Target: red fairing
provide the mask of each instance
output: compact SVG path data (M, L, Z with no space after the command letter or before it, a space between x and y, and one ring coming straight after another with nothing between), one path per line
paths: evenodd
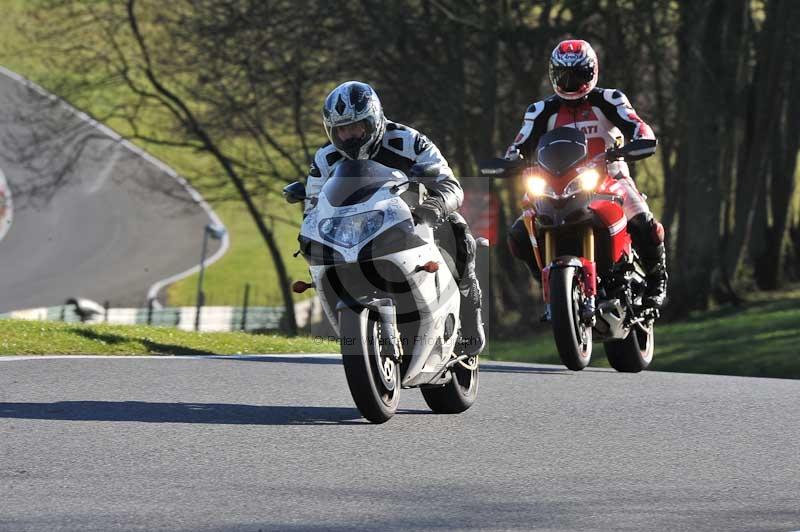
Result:
M596 264L583 257L579 257L584 267L582 267L584 291L585 295L592 297L596 295L597 291L597 287Z
M627 229L627 219L624 213L622 206L613 201L601 200L594 200L589 207L592 210L608 229L611 237L611 260L615 262L619 262L623 256L631 254L631 239ZM608 182L607 180L598 192L603 193L610 193L610 191L604 191Z

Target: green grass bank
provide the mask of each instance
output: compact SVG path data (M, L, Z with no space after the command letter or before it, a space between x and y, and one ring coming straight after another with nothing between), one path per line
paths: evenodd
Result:
M0 320L0 356L21 355L169 355L175 356L292 353L335 353L339 351L338 343L325 340L303 337L289 338L277 335L248 334L239 332L211 333L188 332L172 328L123 325L81 325L57 322L6 320Z
M800 378L800 289L796 288L790 291L770 294L764 293L751 296L751 300L740 307L724 307L709 311L693 313L688 319L671 323L656 323L655 355L650 370L784 378ZM518 340L500 340L492 342L487 347L487 357L502 360L560 364L550 328L542 328L537 333ZM602 346L595 345L591 366L608 367Z

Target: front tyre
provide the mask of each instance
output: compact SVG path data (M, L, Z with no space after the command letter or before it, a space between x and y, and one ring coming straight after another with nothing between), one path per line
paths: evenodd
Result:
M634 326L625 339L605 343L604 348L608 362L615 369L620 372L640 372L648 367L652 361L654 352L654 327L651 322L648 328Z
M467 360L469 368L457 363L451 370L452 378L449 383L441 387L421 388L421 392L426 403L434 413L443 414L455 414L463 412L470 408L477 398L479 375L477 356Z
M340 312L340 331L342 360L349 388L354 401L361 414L372 423L384 423L394 415L398 405L401 386L400 381L400 365L390 358L381 354L380 341L380 323L378 314L365 309L358 312L346 308Z
M574 267L550 269L549 288L550 311L555 341L561 362L570 370L577 371L584 369L590 362L592 350L591 327L580 320L580 307L583 297L583 292Z

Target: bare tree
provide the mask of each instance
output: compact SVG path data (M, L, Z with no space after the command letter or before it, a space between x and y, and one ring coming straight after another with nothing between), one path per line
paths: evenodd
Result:
M245 205L266 244L278 276L286 313L286 330L293 334L296 330L288 274L272 229L264 222L270 215L264 204L254 201L254 194L278 194L282 184L304 176L311 156L311 139L319 138L311 124L308 101L318 102L319 84L332 74L322 58L308 53L308 46L321 46L323 37L309 21L298 16L297 4L288 1L222 0L182 0L167 7L153 2L130 0L120 3L49 1L48 21L56 13L62 25L41 35L40 50L53 54L83 81L64 91L79 98L83 91L104 84L108 90L124 93L126 104L114 107L105 118L125 125L129 139L151 145L161 145L206 154L215 162L217 170L210 176L187 176L202 181L204 190L218 190L223 200L232 188ZM79 44L88 24L95 30L92 43ZM319 3L310 2L308 7L322 9Z

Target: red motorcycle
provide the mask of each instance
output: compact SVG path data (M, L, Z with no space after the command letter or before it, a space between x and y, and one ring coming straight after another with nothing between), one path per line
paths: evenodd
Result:
M654 321L658 316L658 310L641 305L646 284L644 270L632 245L623 208L622 188L607 170L606 153L589 160L585 135L575 128L561 127L546 133L539 144L535 163L497 159L481 164L481 173L491 177L524 177L526 188L523 204L523 219L529 234L535 258L542 273L542 286L546 312L543 320L552 322L555 341L562 363L571 370L582 370L591 359L593 340L603 342L607 358L612 367L621 372L638 372L650 366L654 351ZM621 148L620 159L626 154Z

